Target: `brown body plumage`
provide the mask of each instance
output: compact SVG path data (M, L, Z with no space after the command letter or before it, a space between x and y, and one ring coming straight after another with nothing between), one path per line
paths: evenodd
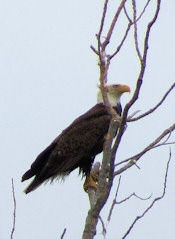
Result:
M97 104L87 112L78 118L57 137L42 153L40 153L27 172L22 176L22 182L34 176L35 176L33 180L30 185L26 188L25 193L29 193L35 189L48 179L52 180L58 177L61 177L68 174L75 169L79 168L82 173L87 176L90 172L94 159L96 155L102 152L106 133L108 132L111 116L108 112L107 107L102 103ZM116 106L114 108L119 115L121 114L121 106L119 102L116 102Z

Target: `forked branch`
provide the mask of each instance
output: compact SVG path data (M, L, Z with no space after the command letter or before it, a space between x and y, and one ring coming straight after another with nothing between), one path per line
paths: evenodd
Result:
M127 164L115 172L114 175L115 176L120 174L126 170L134 165L135 165L136 162L146 153L152 149L163 139L168 135L174 131L175 129L175 122L174 124L162 132L155 140L139 153L123 161L122 162L122 163L127 162L128 162Z
M155 198L152 202L143 213L139 216L137 216L125 234L122 238L123 239L125 239L129 234L137 222L145 216L145 214L153 208L154 204L161 200L165 195L166 191L167 181L168 173L169 165L171 158L171 150L169 154L169 158L168 160L165 174L164 183L163 191L161 195L161 196Z
M164 95L158 104L146 112L137 117L133 118L134 117L130 117L132 118L128 117L127 122L131 122L136 121L147 116L152 113L160 107L170 93L175 87L175 83L173 83L173 84L169 89Z
M125 130L126 120L127 122L128 113L133 104L135 103L139 96L140 90L141 88L146 66L148 49L148 45L150 34L151 29L153 25L156 21L160 10L160 4L161 0L157 0L157 4L155 13L153 18L150 22L147 27L144 43L143 58L143 59L141 62L141 67L139 75L137 80L136 87L135 91L132 98L131 99L126 105L123 111L122 119L119 130L118 131L117 137L115 141L114 145L112 149L112 156L114 160L119 145Z
M121 122L119 127L119 123L114 117L111 121L106 139L104 146L103 159L98 183L98 188L96 194L95 204L91 205L91 207L88 213L82 239L91 239L95 237L96 231L96 227L98 220L100 212L107 200L112 186L114 175L114 164L115 156L123 134L125 130L126 123L129 110L138 98L143 79L144 74L146 65L148 48L148 43L150 35L150 31L153 25L156 21L160 8L160 0L157 0L157 5L154 16L150 23L148 24L144 41L144 49L142 54L143 56L140 62L141 69L136 83L136 88L134 94L132 98L126 105L124 109ZM107 35L103 43L101 39L104 26L108 4L108 0L105 0L103 12L99 32L97 36L98 51L93 48L94 52L98 55L99 59L100 75L100 90L101 88L104 104L110 109L110 105L107 96L106 88L107 78L109 68L110 64L110 60L114 57L121 48L126 38L132 24L130 21L126 30L120 45L111 57L106 55L106 47L110 41L111 37L117 21L122 10L127 0L121 0L120 4L117 10L109 28ZM116 140L113 146L113 141L117 127L118 129Z

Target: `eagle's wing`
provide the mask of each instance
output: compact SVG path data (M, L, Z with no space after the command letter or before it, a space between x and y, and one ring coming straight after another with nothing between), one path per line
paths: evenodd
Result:
M60 136L59 136L40 154L32 165L30 170L25 173L22 178L23 181L35 175L35 177L33 181L26 190L26 194L27 193L33 190L37 187L43 182L48 179L53 179L56 177L67 174L76 168L79 167L85 174L90 171L92 163L96 154L100 153L103 149L104 137L108 130L109 124L111 117L107 112L106 107L102 104L98 104L91 109L83 115L76 119L69 127L64 130Z
M22 177L22 181L21 179L22 182L26 180L27 180L35 175L39 174L46 164L49 156L51 152L52 152L56 145L56 142L54 142L48 146L45 150L41 152L31 166L31 170L30 168Z

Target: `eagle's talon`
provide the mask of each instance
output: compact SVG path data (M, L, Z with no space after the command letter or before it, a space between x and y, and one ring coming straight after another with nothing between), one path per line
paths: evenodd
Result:
M85 192L88 192L88 188L92 188L96 190L97 190L98 185L97 185L99 174L99 172L93 172L89 175L91 176L86 176L85 182L83 186Z

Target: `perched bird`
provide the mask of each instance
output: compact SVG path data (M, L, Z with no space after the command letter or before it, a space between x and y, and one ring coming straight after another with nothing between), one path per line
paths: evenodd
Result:
M79 171L83 173L83 176L86 176L86 179L84 187L85 191L88 184L94 185L93 179L90 175L91 168L94 160L95 156L103 151L103 146L105 139L105 135L107 134L111 118L111 116L108 112L107 107L103 103L101 92L99 90L97 97L97 104L84 114L79 117L58 136L44 151L40 153L36 159L32 164L30 169L22 176L22 182L34 176L34 179L24 191L26 194L34 190L44 182L48 180L52 181L57 178L62 178L67 175L71 173L74 169L79 168ZM125 92L130 92L129 86L125 85L116 84L114 85L107 85L107 95L110 103L118 115L121 115L122 110L120 100L121 95Z

